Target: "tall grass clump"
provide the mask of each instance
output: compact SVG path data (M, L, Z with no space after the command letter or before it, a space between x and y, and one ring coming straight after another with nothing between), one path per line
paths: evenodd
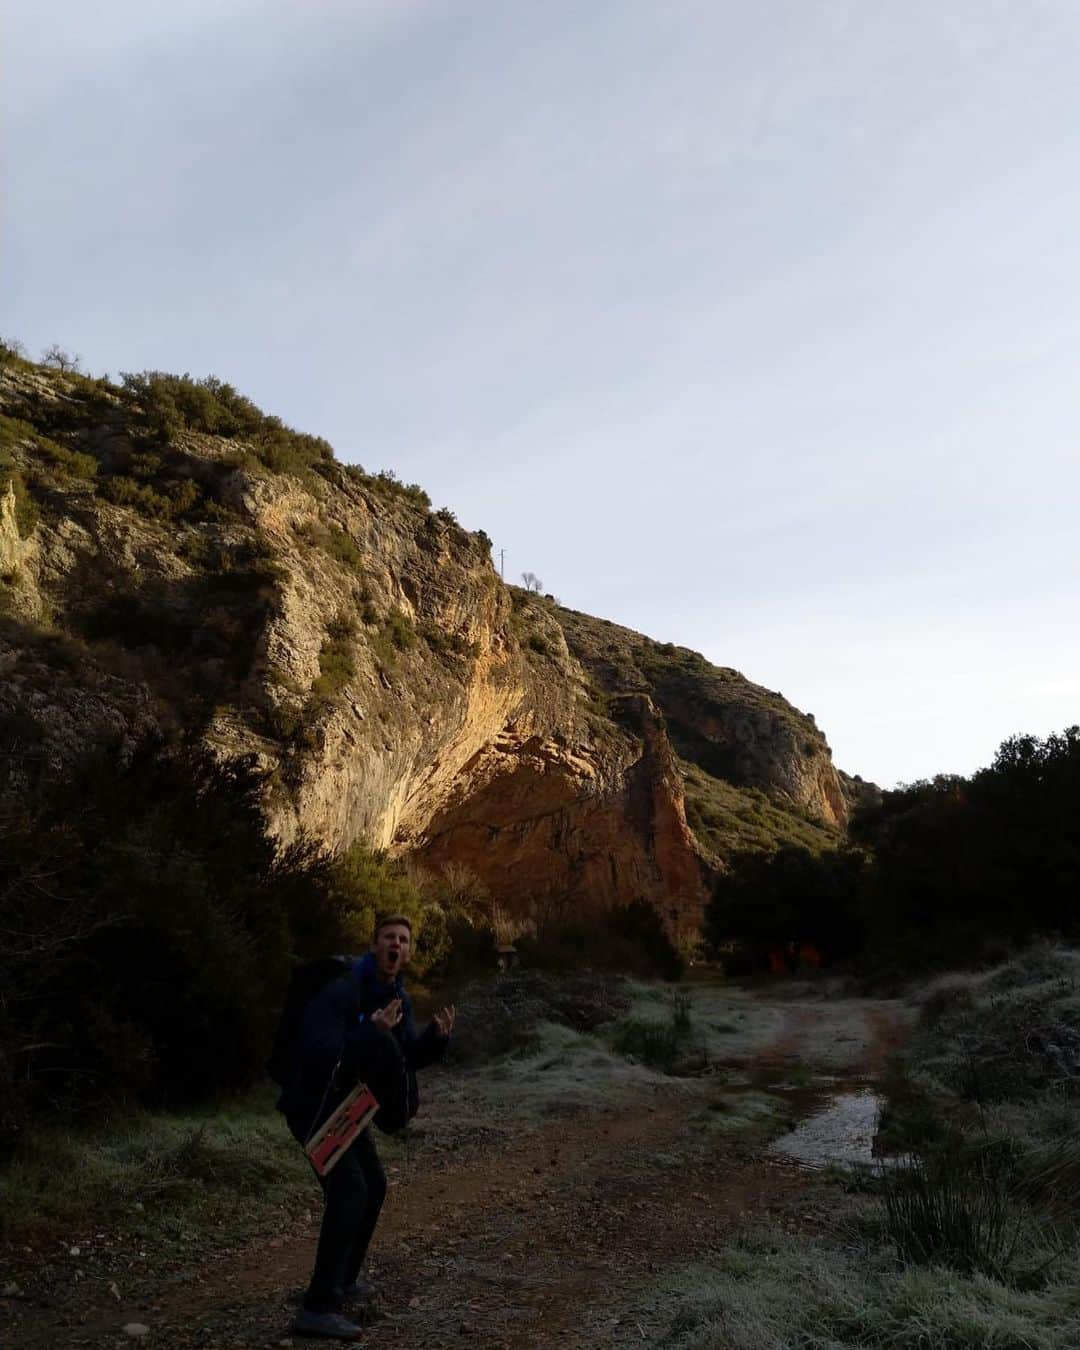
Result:
M696 1073L704 1067L704 1054L700 1045L694 1043L690 996L683 991L674 989L667 1001L667 1016L659 1021L633 1017L619 1024L613 1039L613 1047L616 1052L665 1073L675 1075Z
M1022 1286L1031 1284L1076 1241L1080 1195L1080 959L1069 949L1041 944L1015 960L989 972L939 982L926 992L906 1071L894 1074L888 1084L890 1127L911 1145L910 1155L883 1173L882 1196L886 1231L904 1261L943 1265Z

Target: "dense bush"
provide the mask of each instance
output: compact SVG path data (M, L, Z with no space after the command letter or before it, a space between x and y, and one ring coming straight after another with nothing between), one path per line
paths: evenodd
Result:
M441 655L476 657L477 645L457 632L451 632L433 620L421 620L416 625L416 633L428 646L434 652Z
M229 384L211 376L202 379L151 371L122 374L123 389L138 412L144 429L162 443L171 442L183 429L245 441L262 464L274 471L292 473L303 476L333 460L333 450L326 440L292 430L275 416L263 413L258 407Z
M130 507L153 519L168 520L186 515L199 503L201 495L197 485L189 479L166 481L161 488L127 474L117 474L103 479L97 490L100 496L116 505Z
M368 636L370 647L380 666L385 670L393 670L396 666L399 655L415 647L418 640L418 633L412 620L401 611L393 610L383 620L377 632Z
M278 856L257 806L257 781L242 769L224 767L203 754L146 746L131 759L109 749L90 754L70 781L54 781L32 735L19 735L18 773L30 776L18 796L9 792L0 830L0 928L6 934L0 955L0 1145L10 1145L31 1117L75 1114L138 1101L174 1103L232 1089L260 1074L293 959L368 947L375 914L390 909L415 919L419 966L444 956L437 924L433 952L424 932L425 904L401 868L358 847L333 860L301 842Z
M718 877L706 914L705 931L711 945L718 950L735 940L747 951L753 965L763 967L770 948L812 942L828 960L842 960L858 954L863 948L865 922L862 908L866 858L857 850L837 850L820 854L798 847L784 847L773 853L742 853L730 859L730 870Z
M356 631L355 625L346 615L340 615L328 624L327 637L320 648L319 659L320 673L313 683L312 692L314 698L321 701L329 701L355 677L355 666L353 647Z
M579 970L610 971L675 980L683 974L684 962L667 933L655 908L645 900L639 899L603 912L578 919L556 919L541 923L533 934L518 939L516 945L523 963L531 968L554 972Z

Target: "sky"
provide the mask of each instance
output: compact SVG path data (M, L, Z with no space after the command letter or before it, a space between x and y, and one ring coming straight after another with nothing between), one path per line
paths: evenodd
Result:
M840 767L886 786L986 765L1004 737L1080 723L1078 508L1080 482L1080 5L1068 0L452 0L187 0L183 8L147 0L8 0L0 25L0 331L36 352L57 341L94 373L157 369L221 376L292 425L329 438L342 459L413 481L504 550L507 580L532 570L563 603L700 651L815 714Z

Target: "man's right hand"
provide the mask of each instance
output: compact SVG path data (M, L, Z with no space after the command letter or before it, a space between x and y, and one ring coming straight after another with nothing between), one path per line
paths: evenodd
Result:
M402 1002L401 998L395 998L382 1008L375 1011L371 1016L371 1021L379 1031L388 1034L402 1020Z

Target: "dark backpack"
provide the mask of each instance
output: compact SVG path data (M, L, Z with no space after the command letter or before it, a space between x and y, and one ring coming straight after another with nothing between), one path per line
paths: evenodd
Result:
M349 973L354 957L339 955L318 958L295 967L290 978L266 1070L271 1079L280 1086L284 1084L290 1068L293 1048L297 1040L307 1007L313 997L331 981Z

